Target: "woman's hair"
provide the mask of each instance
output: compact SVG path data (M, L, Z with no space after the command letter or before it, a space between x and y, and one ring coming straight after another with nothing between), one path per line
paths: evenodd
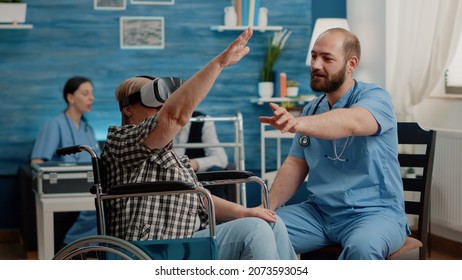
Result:
M119 102L122 100L126 97L138 91L147 83L152 81L152 80L145 77L132 77L122 82L116 90L115 95L117 102ZM125 114L123 110L121 111L122 119L122 123L123 125L129 123L128 120L128 116Z
M82 84L87 82L92 83L88 78L79 76L74 76L67 81L63 89L63 97L66 103L68 105L67 94L74 94L77 90Z

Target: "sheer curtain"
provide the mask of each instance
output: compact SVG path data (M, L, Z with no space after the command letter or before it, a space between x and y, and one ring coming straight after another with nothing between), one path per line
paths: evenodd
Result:
M414 0L401 1L397 0L387 0L387 7L387 32L387 42L393 42L393 46L388 46L393 50L387 58L387 62L391 76L387 78L387 88L392 96L397 115L398 121L414 121L413 108L432 92L444 92L444 72L453 56L455 51L462 27L462 1L456 0L434 0L430 1Z

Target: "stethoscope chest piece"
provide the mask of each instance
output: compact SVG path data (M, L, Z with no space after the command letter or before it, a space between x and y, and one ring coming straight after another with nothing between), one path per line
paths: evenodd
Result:
M309 145L310 143L310 138L307 136L305 135L301 137L298 140L299 145L301 145L303 147L305 147Z

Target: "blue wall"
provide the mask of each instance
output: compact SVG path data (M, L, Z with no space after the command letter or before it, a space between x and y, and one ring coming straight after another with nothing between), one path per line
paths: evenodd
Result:
M238 35L238 31L221 32L211 31L210 26L223 24L223 10L231 0L202 1L198 0L176 0L174 5L133 5L128 1L126 11L105 11L93 9L93 0L78 1L72 0L37 0L28 2L27 23L33 24L33 30L0 30L0 102L0 197L0 228L16 227L14 219L1 219L17 209L17 193L14 189L16 172L19 164L27 163L34 138L44 122L65 108L61 92L64 83L71 75L85 75L93 80L96 98L92 112L87 115L99 138L104 139L108 125L120 124L120 116L114 97L114 90L121 81L133 75L148 74L159 76L175 75L184 78L191 76ZM215 84L206 100L198 108L214 116L230 116L239 111L243 114L244 120L246 163L247 169L259 172L260 165L259 128L258 116L270 113L267 107L254 104L249 101L257 96L257 83L267 41L272 33L255 32L250 44L251 52L241 63L225 70ZM313 21L317 16L317 11L324 17L346 17L346 0L315 1L307 0L278 1L262 0L262 6L269 8L269 25L280 25L293 31L276 69L287 72L289 78L301 81L301 93L310 93L308 67L304 65ZM124 50L119 47L119 16L163 16L165 20L165 48L160 50ZM232 140L232 131L227 130L219 135L224 142Z

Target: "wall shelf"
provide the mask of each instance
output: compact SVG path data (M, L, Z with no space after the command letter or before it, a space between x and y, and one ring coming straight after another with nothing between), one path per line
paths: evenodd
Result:
M211 26L211 30L218 31L218 32L229 31L242 31L248 28L248 26L232 26L219 25L215 26ZM283 29L283 27L281 26L254 26L251 28L255 31L259 31L263 32L270 31L279 31Z
M0 24L0 29L32 29L33 27L33 25L31 24Z
M300 95L302 96L294 97L287 97L283 98L279 97L265 98L257 98L251 99L251 102L260 105L262 105L266 103L271 103L271 102L275 103L290 102L296 102L300 105L302 105L312 100L317 96L314 95Z

